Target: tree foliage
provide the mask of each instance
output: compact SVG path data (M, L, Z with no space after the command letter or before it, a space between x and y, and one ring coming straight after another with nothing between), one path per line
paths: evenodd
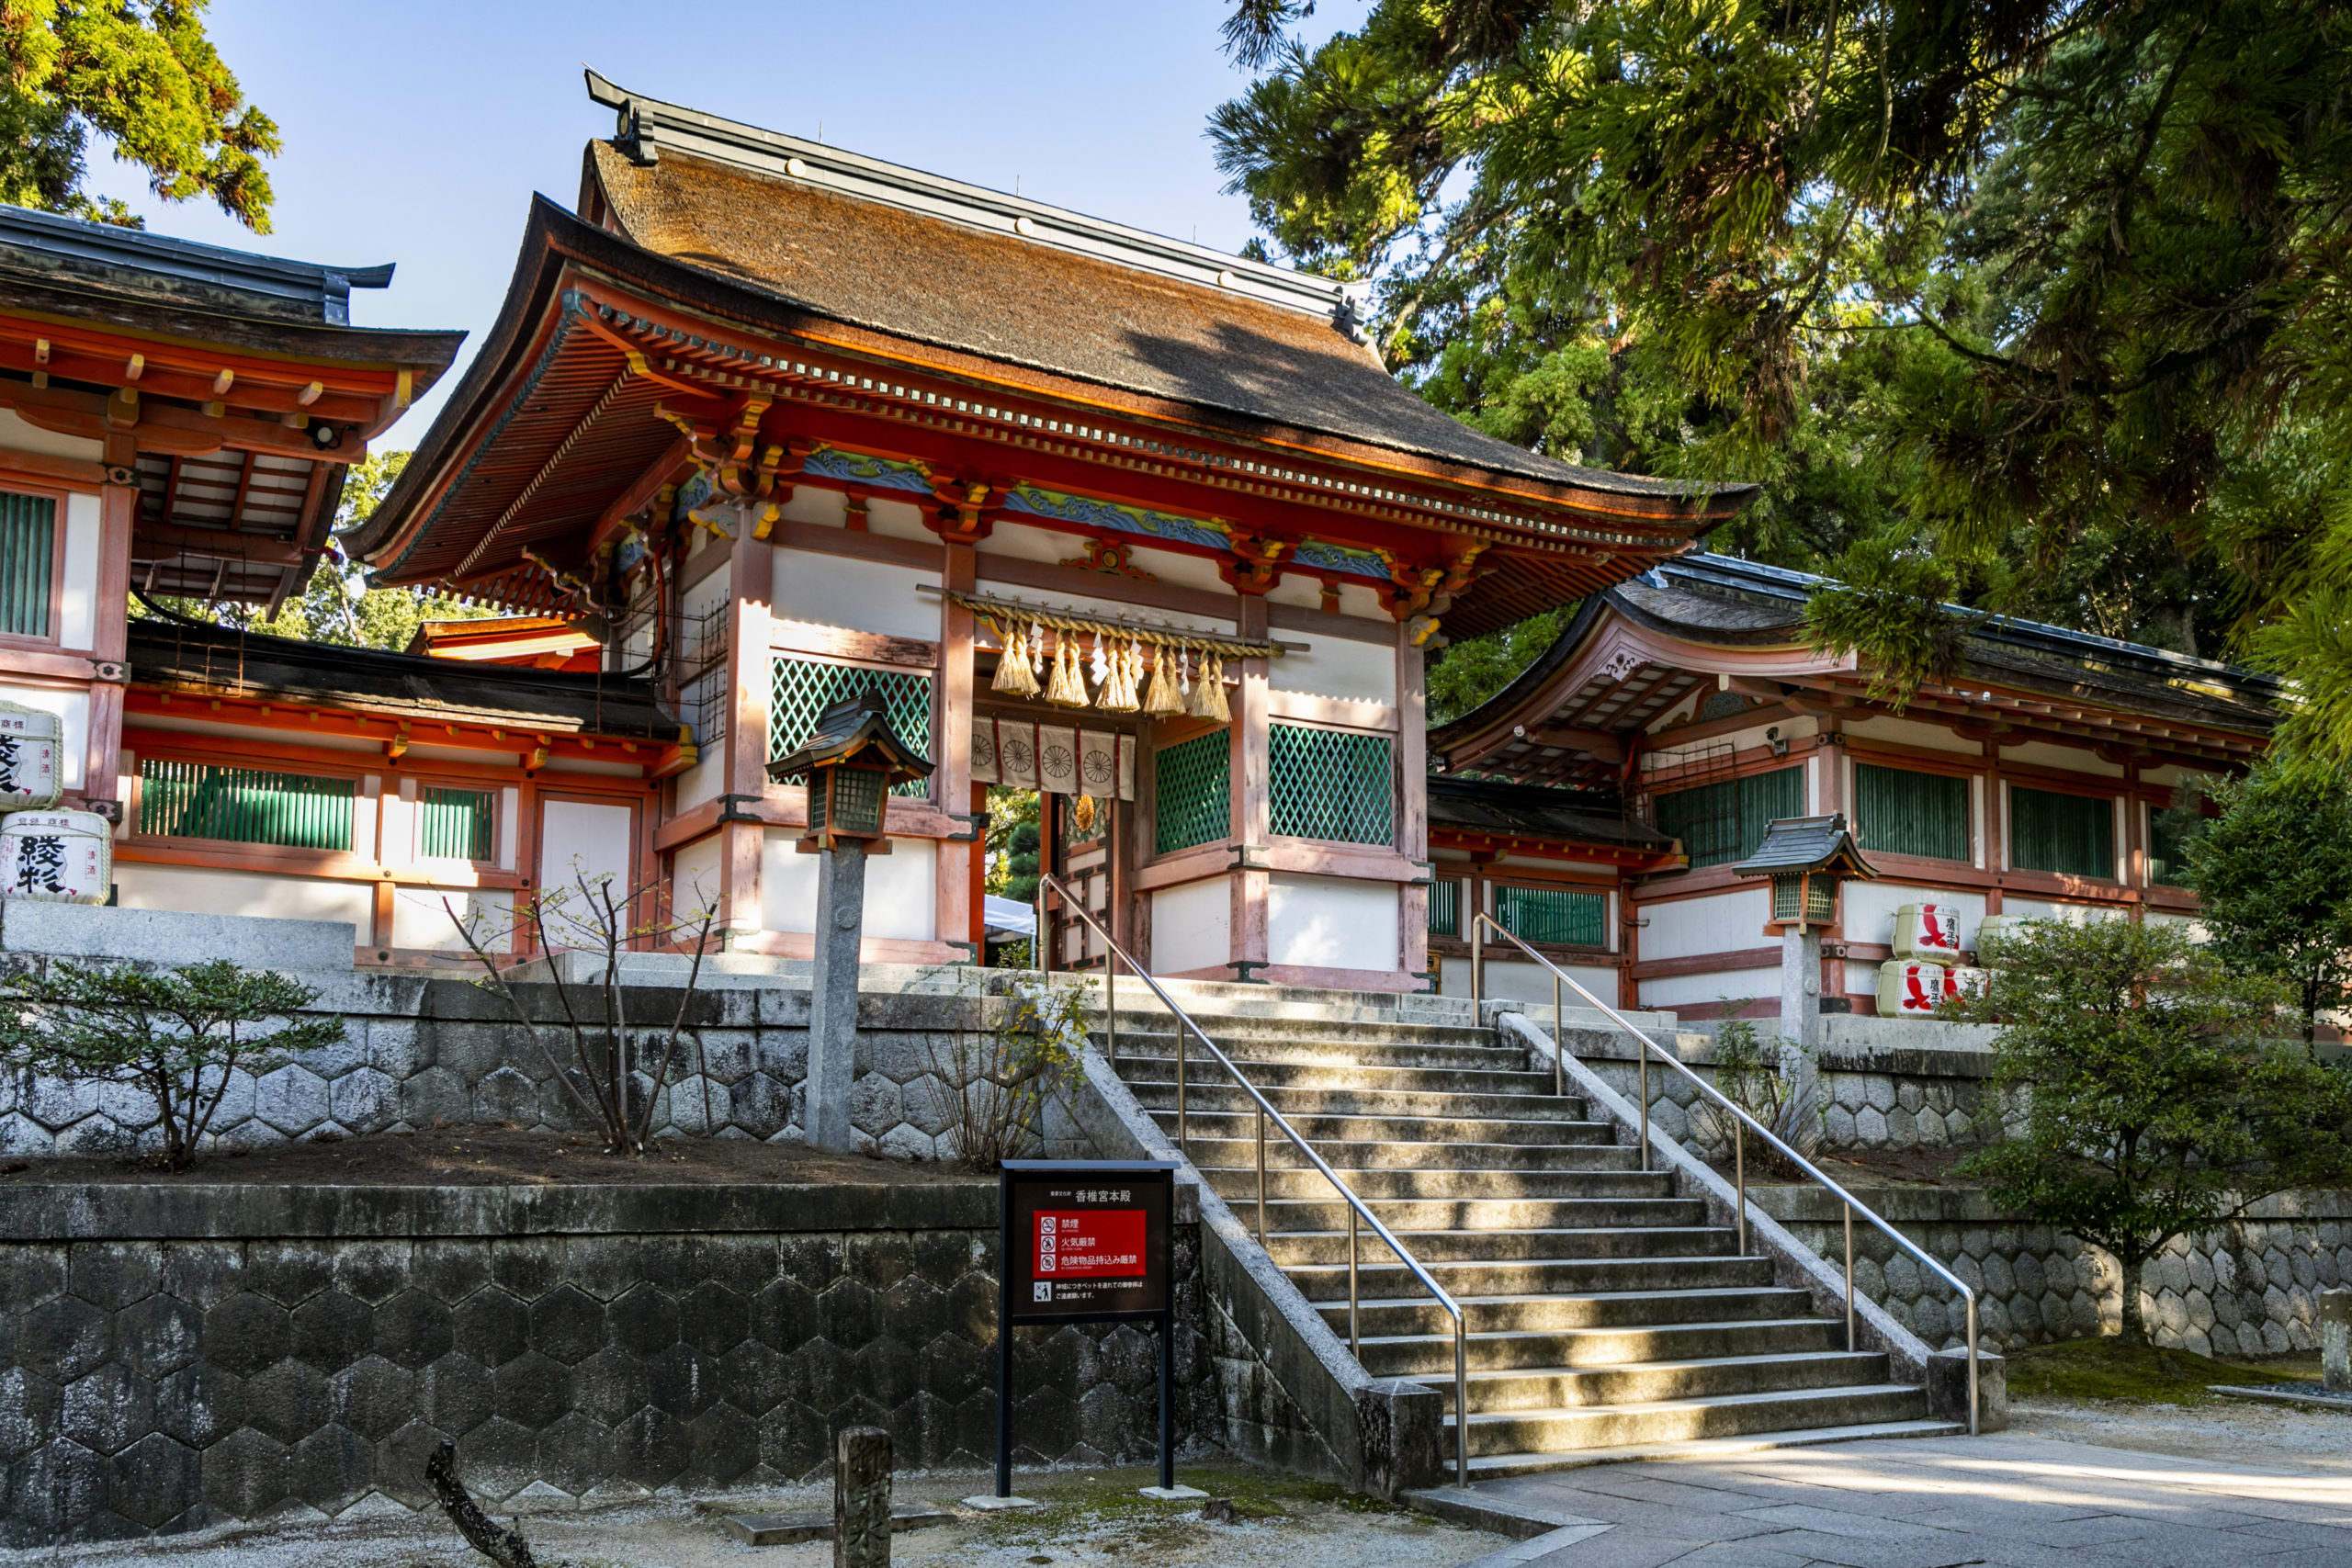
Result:
M2033 919L2003 942L2002 964L1984 997L1948 1004L1962 1021L1998 1021L1992 1085L1998 1100L2022 1100L2022 1122L2006 1139L1967 1157L1962 1172L1984 1179L1994 1201L2106 1249L2122 1272L2122 1337L2136 1344L2146 1337L2139 1296L2143 1267L2172 1240L2243 1215L2253 1202L2278 1191L2342 1180L2352 1168L2352 1077L2312 1063L2302 1049L2268 1039L2283 999L2273 982L2230 969L2179 925L2112 919L2082 925Z
M319 992L282 974L251 971L224 959L165 971L121 964L88 968L55 959L0 982L0 1058L19 1070L125 1087L151 1101L156 1112L156 1161L174 1169L192 1165L237 1069L254 1059L316 1049L342 1041L345 1028L338 1017L298 1016L318 999Z
M1840 577L1882 597L1825 637L1857 641L1907 686L1937 658L1928 595L2193 652L2256 652L2295 673L2314 703L2295 736L2312 754L2352 761L2352 603L2328 562L2352 563L2352 491L2344 484L2352 201L2352 14L2303 0L1377 0L1361 24L1309 50L1281 36L1304 9L1293 0L1247 0L1230 12L1236 56L1268 71L1210 120L1217 154L1273 243L1306 267L1376 280L1379 339L1396 369L1438 404L1502 436L1562 457L1635 473L1762 480L1765 495L1715 546Z
M2301 1015L2305 1042L2314 1041L2320 1015L2352 1001L2352 799L2332 784L2274 769L2261 769L2246 779L2223 781L2212 790L2222 814L2201 826L2187 842L2188 884L2199 893L2214 954L2225 964L2274 978L2288 988Z
M250 104L204 30L205 0L13 0L0 7L0 42L7 70L0 84L0 202L135 227L141 224L120 199L94 195L87 189L89 154L96 137L119 159L144 169L153 194L172 203L207 197L254 232L268 233L272 191L261 160L281 150L276 123Z
M1572 620L1577 607L1572 604L1447 647L1428 668L1426 678L1427 716L1431 725L1442 724L1471 711L1499 693L1557 640Z

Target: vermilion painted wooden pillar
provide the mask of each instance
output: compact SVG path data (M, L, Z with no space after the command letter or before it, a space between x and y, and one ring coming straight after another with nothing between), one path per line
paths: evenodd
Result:
M1429 860L1424 649L1415 642L1409 621L1397 626L1396 680L1398 717L1396 848L1401 856L1427 866ZM1400 967L1409 977L1428 972L1428 886L1400 886L1398 900L1398 952Z
M731 584L729 657L732 705L729 718L724 793L753 802L764 794L769 745L769 709L773 677L770 626L774 566L773 548L766 541L753 538L739 513L729 568ZM729 943L763 930L762 874L765 829L757 820L726 820L736 813L722 812L719 919Z
M1982 747L1988 765L1984 779L1984 798L1985 868L1993 876L1993 883L1985 895L1985 914L1997 915L2003 912L2001 875L2006 870L2007 852L1999 744L1997 739L1985 740Z
M101 486L101 525L92 648L93 660L119 663L126 656L130 551L140 491L135 481L135 447L129 436L114 436L107 443L107 482ZM87 801L107 802L119 799L120 741L124 711L124 683L99 680L90 686L83 795ZM111 482L118 473L130 482Z
M1271 880L1263 854L1271 837L1270 777L1270 682L1265 659L1237 660L1238 689L1229 698L1231 719L1230 837L1237 849L1238 868L1231 874L1230 964L1237 979L1257 979L1256 969L1269 962L1268 909ZM1243 595L1237 618L1238 636L1256 641L1267 637L1268 611L1263 597Z
M975 797L970 776L970 739L975 709L973 669L974 615L966 607L943 599L936 729L933 750L935 766L933 796L944 812L959 815ZM978 857L964 844L945 840L937 846L935 924L939 942L955 944L974 944L970 958L978 963L983 879L974 874ZM970 545L944 545L943 585L952 590L970 592L976 581L976 552ZM984 836L985 820L975 817L967 829Z

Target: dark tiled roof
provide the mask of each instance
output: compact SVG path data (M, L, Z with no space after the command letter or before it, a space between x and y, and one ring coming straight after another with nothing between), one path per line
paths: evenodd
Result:
M1780 819L1770 824L1765 839L1753 854L1731 869L1743 876L1762 876L1772 873L1830 869L1866 880L1876 875L1857 849L1843 812Z
M649 682L603 674L537 671L291 640L150 618L132 618L128 626L131 680L141 685L189 686L244 694L280 695L295 702L381 712L413 711L419 718L487 719L527 729L668 741L678 737L679 720L662 709Z
M734 164L663 148L657 162L642 165L602 141L590 145L591 170L622 234L651 251L850 324L1121 389L1533 479L1622 494L1675 498L1726 487L1624 476L1557 462L1483 434L1431 407L1389 375L1372 350L1354 343L1329 319L1279 305Z
M1622 817L1612 799L1585 793L1439 774L1428 780L1428 808L1430 826L1463 831L1623 846L1664 853L1672 850L1675 840L1645 825Z

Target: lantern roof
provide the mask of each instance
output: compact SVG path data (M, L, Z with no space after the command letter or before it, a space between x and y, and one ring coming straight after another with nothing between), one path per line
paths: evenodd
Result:
M895 782L929 775L935 766L898 736L889 725L883 694L871 690L831 705L818 718L815 730L798 750L768 764L768 775L781 781L816 770L859 761L869 749L881 753Z
M1748 877L1826 871L1858 880L1876 879L1878 874L1861 857L1844 812L1776 819L1770 824L1765 837L1754 854L1732 868L1735 874Z

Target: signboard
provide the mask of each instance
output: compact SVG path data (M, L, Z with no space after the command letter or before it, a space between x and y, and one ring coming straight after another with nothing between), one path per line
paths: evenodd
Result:
M1158 1315L1170 1308L1172 1166L1093 1162L1007 1161L1001 1179L1010 1247L1006 1284L1009 1319L1014 1323L1064 1323Z
M1173 1477L1172 1217L1176 1161L1002 1161L1001 1183L1001 1266L998 1342L997 1479L995 1500L975 1499L982 1507L1011 1502L1012 1382L1012 1328L1026 1325L1148 1318L1159 1326L1159 1484L1144 1495L1167 1499L1204 1495L1175 1486Z

